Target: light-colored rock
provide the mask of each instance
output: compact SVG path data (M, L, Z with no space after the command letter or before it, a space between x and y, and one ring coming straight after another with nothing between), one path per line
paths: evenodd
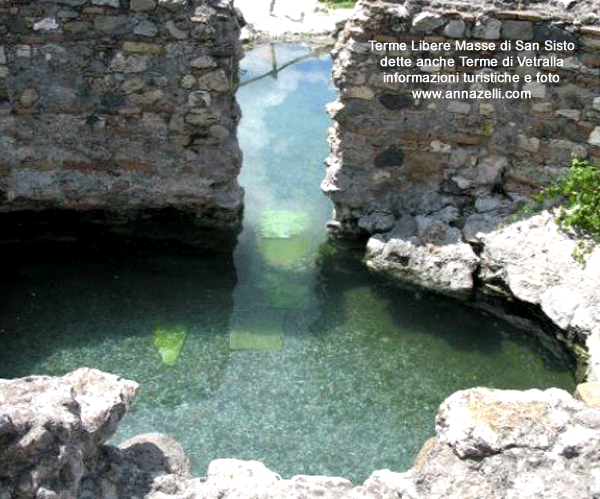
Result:
M196 84L196 79L193 75L189 74L188 75L184 75L184 76L181 81L181 87L185 89L189 89L193 88Z
M501 23L499 20L489 17L485 15L481 15L477 17L475 25L473 29L473 37L476 38L490 40L495 40L500 38Z
M537 152L540 147L540 140L535 137L528 137L522 134L518 134L516 138L517 138L517 147L526 151L533 152Z
M119 0L92 0L92 4L97 5L106 5L112 7L118 8L119 6Z
M188 113L185 117L185 122L191 125L204 127L213 125L218 123L218 117L209 111L205 109L195 109Z
M205 91L195 91L190 93L188 96L188 106L192 108L206 108L210 107L211 101L211 97L209 92Z
M0 434L14 437L0 440L0 472L3 477L2 490L10 497L37 498L36 492L40 486L47 490L46 497L76 498L80 484L90 460L96 457L98 446L113 434L119 421L128 409L137 389L137 383L92 369L83 368L59 378L40 376L11 380L0 380Z
M500 497L508 499L521 499L578 497L594 499L597 481L595 468L586 464L587 457L600 441L600 430L593 427L596 423L596 415L588 414L584 404L575 400L567 393L559 389L518 391L474 388L455 393L444 401L436 418L436 435L441 444L433 448L424 466L412 470L399 481L401 489L395 492L396 496L423 499L494 499Z
M165 23L165 26L169 32L170 36L178 40L183 40L187 38L188 34L186 31L180 29L175 25L173 20L170 20Z
M588 143L592 145L599 146L600 148L600 126L599 126L594 128L594 129L591 133L588 139Z
M508 161L506 157L502 156L488 156L477 164L476 178L475 180L477 184L486 185L493 185L500 182L502 174L508 165Z
M158 0L158 5L171 11L177 11L185 7L187 3L187 0Z
M7 61L4 46L0 46L0 64L6 64Z
M51 31L59 29L60 25L54 18L45 18L40 21L34 23L33 28L34 31Z
M541 306L545 313L561 327L567 329L575 329L587 336L591 333L591 329L600 323L600 270L595 265L600 259L600 249L596 248L588 258L584 268L573 260L572 254L578 243L559 229L555 222L555 216L548 211L521 221L510 224L498 231L487 235L483 238L484 248L481 257L481 279L485 282L501 279L518 299Z
M579 120L581 116L581 111L576 109L559 109L554 112L558 116L562 116L575 121Z
M116 72L120 72L128 74L131 73L140 73L146 70L149 65L149 56L145 55L126 55L122 52L117 52L117 53L110 63L110 70Z
M219 92L225 92L230 90L230 84L224 70L220 69L199 77L197 81L198 87L203 90Z
M38 100L39 96L38 92L33 88L26 88L21 94L19 98L20 104L24 107L30 107Z
M460 19L454 19L449 21L444 29L443 34L448 37L453 38L461 38L464 34L466 27L465 23Z
M207 55L203 55L190 60L190 66L194 68L201 69L215 68L217 65L216 61L211 57Z
M32 54L31 46L29 45L17 45L16 48L15 52L15 56L19 58L30 58Z
M478 258L468 244L462 243L452 243L439 245L431 244L420 244L417 238L410 238L406 240L393 238L386 242L377 235L369 239L365 256L365 263L372 270L405 282L443 293L454 295L465 295L471 292L473 284L473 275L478 263ZM454 241L461 233L454 234L448 229L441 230L439 235L435 224L435 231L431 227L427 228L432 234L426 230L425 235L431 240L445 241L447 235L449 241Z
M467 114L469 113L471 109L471 105L467 103L459 101L452 101L448 104L447 108L449 112L463 114Z
M577 386L575 394L576 398L581 400L589 407L596 408L600 409L600 382L594 381L596 382L588 382L582 383Z
M163 46L159 44L155 43L125 41L122 45L122 49L124 53L141 54L160 54L163 50Z
M531 93L532 98L546 98L546 85L542 83L536 82L531 82L523 84L523 91L527 91Z
M436 433L441 443L450 445L459 458L479 458L501 453L511 448L522 447L536 449L549 450L559 435L566 427L570 416L583 408L583 404L574 400L568 393L560 389L519 391L513 390L495 390L483 388L475 388L455 393L444 401L436 417Z
M347 89L344 95L347 99L353 98L357 99L372 100L376 94L369 87L365 86L357 86L355 87L351 87Z
M438 28L440 27L445 23L442 17L439 13L427 12L421 12L414 16L412 23L412 31L417 32L415 33L430 34Z
M155 23L147 20L143 20L134 27L133 32L136 35L144 36L150 38L155 37L158 33L158 28Z

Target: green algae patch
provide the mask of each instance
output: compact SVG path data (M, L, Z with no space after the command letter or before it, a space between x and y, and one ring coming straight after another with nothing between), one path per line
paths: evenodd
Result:
M178 325L171 328L158 327L154 332L153 344L160 354L163 364L172 367L176 365L182 350L187 334L186 329L182 326Z
M264 238L288 238L311 229L311 221L309 215L303 211L285 210L267 210L261 215L260 230L260 235Z
M283 343L283 338L282 334L264 333L258 333L247 331L234 331L230 333L230 346L231 350L273 351L281 351Z
M267 210L262 214L260 224L260 251L264 261L271 267L284 270L297 270L311 264L312 242L306 235L311 227L311 220L308 214L302 211L284 210Z
M308 238L301 236L293 236L285 238L272 238L262 239L260 244L263 260L270 266L278 269L287 270L301 269L306 267L310 264L311 258L311 244Z

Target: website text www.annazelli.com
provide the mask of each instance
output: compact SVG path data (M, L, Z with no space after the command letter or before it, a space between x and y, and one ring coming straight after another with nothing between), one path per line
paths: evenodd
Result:
M509 90L503 91L497 88L489 90L439 90L435 91L429 90L412 90L412 96L416 99L531 99L531 91L525 90Z

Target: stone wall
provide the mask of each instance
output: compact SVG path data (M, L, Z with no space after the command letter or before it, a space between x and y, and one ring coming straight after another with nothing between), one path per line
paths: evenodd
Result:
M334 122L330 135L331 151L323 187L336 206L332 230L346 236L364 236L396 229L401 234L418 237L422 242L477 241L476 232L490 228L502 216L513 211L531 192L565 172L572 153L598 160L600 147L600 2L519 2L519 11L513 2L403 2L363 0L339 35L333 54L334 61L333 80L339 92L338 99L328 107ZM521 77L519 83L432 83L384 81L383 73L399 76L415 74L469 75L507 73ZM531 91L531 98L505 99L493 98L415 98L412 90L493 90ZM415 59L440 57L455 58L455 67L415 68ZM413 67L380 67L380 60L385 56L412 58ZM456 50L457 42L495 42L494 50ZM469 66L460 56L498 61L498 68L485 69ZM410 50L411 43L450 43L450 50ZM407 43L409 51L377 50L375 43ZM519 66L517 57L539 60L532 66ZM499 62L512 55L514 63L507 68ZM512 42L511 51L501 50L503 40ZM575 50L562 50L565 43L574 43ZM541 79L558 78L559 82L537 82ZM548 40L556 50L544 50ZM528 44L517 51L517 41ZM526 75L533 77L530 83L523 82Z
M60 209L84 212L101 211L129 219L168 208L188 214L198 227L237 231L240 225L243 192L236 180L242 159L235 134L240 112L235 95L240 54L239 37L241 18L228 0L23 0L0 3L0 213L28 210Z
M573 153L597 163L600 159L600 2L524 2L517 7L509 2L403 2L363 0L339 34L333 53L333 78L339 97L328 109L334 123L330 131L331 153L322 187L336 205L330 230L340 235L367 239L365 261L368 267L399 282L469 299L486 297L474 303L523 326L523 315L538 316L573 349L585 343L588 379L600 379L600 290L599 247L589 256L587 266L576 265L571 255L578 245L578 233L557 230L554 214L547 212L515 224L506 219L528 201L531 194L566 172ZM380 66L384 57L412 61L412 66ZM427 98L413 94L413 90L442 91L445 98ZM475 77L492 79L505 74L511 82L464 81ZM436 66L417 68L416 59L437 59ZM529 97L500 98L506 91L530 92ZM433 74L450 83L420 82ZM404 42L406 50L392 50Z

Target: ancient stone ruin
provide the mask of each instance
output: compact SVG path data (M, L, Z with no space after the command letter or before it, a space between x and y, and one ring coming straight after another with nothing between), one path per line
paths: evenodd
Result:
M229 1L191 2L184 0L38 0L0 3L0 213L44 209L76 211L82 213L102 212L114 220L133 219L167 209L186 215L196 227L236 232L240 228L243 192L236 180L242 159L235 132L241 114L235 98L240 50L239 37L241 18Z
M333 79L339 98L327 108L334 122L330 132L331 152L322 189L333 200L335 212L329 228L336 234L367 240L365 259L367 266L400 282L467 299L491 295L513 303L533 305L530 311L542 311L571 341L586 345L590 353L590 377L598 379L600 362L600 250L594 250L584 268L570 257L577 244L577 236L557 229L551 212L512 225L507 217L528 202L532 194L567 172L572 154L598 162L600 152L600 2L527 2L517 5L510 2L407 2L361 1L338 36L334 51ZM418 59L431 63L418 66Z
M366 1L361 2L339 35L333 53L334 63L333 80L339 92L337 101L328 106L334 124L331 131L327 176L322 187L336 205L332 229L344 235L364 236L392 231L437 243L477 242L477 231L488 231L503 215L512 211L529 194L566 171L571 155L600 158L600 24L596 11L574 1L568 4L574 8L561 8L537 1L517 8L510 2L423 2ZM423 90L440 91L441 98L412 93ZM435 61L433 66L417 67L417 58ZM389 66L400 58L412 62L411 66ZM520 92L517 98L497 98L507 91ZM453 59L454 65L448 66L439 59ZM517 80L504 81L506 75Z

